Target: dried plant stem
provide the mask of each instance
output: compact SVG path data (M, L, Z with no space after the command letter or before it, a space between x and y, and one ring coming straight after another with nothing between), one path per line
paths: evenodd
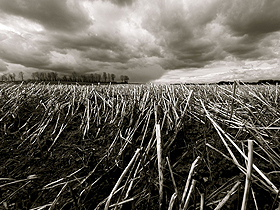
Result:
M237 182L233 187L222 200L214 210L218 210L222 208L226 202L227 202L231 195L241 183L242 182L238 181Z
M162 155L161 141L160 124L156 124L156 131L157 147L157 151L158 165L159 181L159 209L163 208L162 207L163 193L163 172Z
M184 205L183 210L186 210L188 206L192 192L193 192L196 182L196 180L192 180L192 183L187 197Z
M66 182L60 191L57 195L55 199L51 205L49 209L50 210L54 209L57 202L60 196L66 187L67 187L68 183L69 182Z
M110 205L109 207L111 208L114 207L119 206L132 201L135 200L135 197L133 197L131 198L118 203Z
M193 173L197 163L199 161L200 157L199 155L192 164L191 167L187 180L184 190L182 197L181 204L181 209L184 204L185 202L186 193L187 194L191 179Z
M202 194L201 192L200 197L200 210L204 210L205 197L203 192Z
M105 205L105 208L103 209L108 210L110 203L111 200L114 193L120 184L125 175L128 171L131 166L136 158L137 158L139 153L141 149L138 148L135 153L131 160L121 175L111 192L110 195L109 195Z
M248 159L247 157L235 143L217 123L211 118L202 101L201 99L200 101L205 111L208 118L212 123L215 128L220 136L221 136L220 133L223 134L243 157L244 159L248 161ZM279 190L276 187L265 175L257 166L253 164L252 166L261 177L266 181L268 185L272 188L273 192L277 194ZM221 131L219 132L218 132L218 130Z
M255 206L255 209L258 210L257 201L256 202L255 194L252 187L251 188L252 194Z
M232 98L233 96L232 100L231 109L230 116L229 120L231 120L233 114L234 104L235 98L234 100L236 93L236 84L237 84L235 80L234 82L233 93Z
M241 210L246 210L247 203L248 199L249 192L251 179L252 170L253 158L253 140L248 140L248 160L247 169L246 180L244 192L242 205Z
M0 205L2 205L6 200L11 198L19 191L31 182L32 181L28 181L28 182L24 184L16 190L3 200L0 202Z
M278 81L275 86L276 93L275 94L275 104L277 104L278 94Z
M166 157L168 165L172 180L176 195L177 194L178 196L178 191L174 177L171 165L168 157Z
M174 192L170 200L168 210L172 210L176 197L177 199L177 194L175 193Z
M133 179L131 179L130 183L128 188L124 199L126 199L129 195L130 190L131 190L136 176L138 172L139 168L141 164L141 160L140 160L135 170L134 174Z

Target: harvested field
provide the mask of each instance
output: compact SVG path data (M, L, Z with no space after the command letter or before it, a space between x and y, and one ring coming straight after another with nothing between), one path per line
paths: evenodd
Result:
M232 85L108 85L94 86L29 84L11 84L1 83L0 88L0 209L82 209L240 209L243 204L249 209L277 209L279 204L280 170L279 141L280 117L279 102L279 88L274 85L248 85L236 83ZM254 155L250 158L250 150ZM252 164L252 173L249 172Z

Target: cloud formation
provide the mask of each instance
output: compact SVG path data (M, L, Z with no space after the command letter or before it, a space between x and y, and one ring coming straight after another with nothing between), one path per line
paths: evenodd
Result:
M47 30L61 31L70 32L74 32L78 30L82 30L86 28L90 24L90 20L86 14L81 8L77 1L73 1L61 0L60 1L54 0L46 0L48 1L40 0L17 0L16 2L7 0L2 0L4 1L0 1L0 7L3 12L7 15L13 15L21 17L35 22L43 26Z
M133 82L145 82L155 80L161 82L167 82L173 78L179 81L185 81L189 78L195 79L203 77L211 81L210 75L228 75L228 80L237 78L236 74L243 75L244 80L250 77L248 63L252 62L265 64L267 68L258 68L258 75L269 75L274 79L280 79L278 74L268 74L269 69L276 69L274 61L279 59L280 47L280 2L275 0L235 0L231 1L215 0L164 0L79 0L19 0L15 2L8 0L1 0L0 5L0 72L14 72L20 69L27 72L49 70L64 73L70 73L74 71L85 73L102 72L115 73L116 75L127 74ZM176 76L177 72L180 76Z

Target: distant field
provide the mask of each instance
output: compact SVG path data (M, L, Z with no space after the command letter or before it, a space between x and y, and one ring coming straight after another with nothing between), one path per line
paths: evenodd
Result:
M248 209L277 209L279 204L280 170L279 131L280 127L279 90L278 85L241 85L237 83L230 85L93 85L86 86L78 85L9 84L1 83L0 91L0 209L161 209L240 209L242 204L246 199ZM242 198L245 190L247 169L248 143L251 139L253 143L253 165L248 197Z

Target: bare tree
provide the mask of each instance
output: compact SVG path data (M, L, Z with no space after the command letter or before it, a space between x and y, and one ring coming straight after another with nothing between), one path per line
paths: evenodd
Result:
M8 79L6 74L2 74L1 78L2 82L9 80Z
M45 72L40 72L39 75L40 81L45 81L47 78L47 76Z
M47 82L48 81L52 81L52 77L51 72L47 72L46 75Z
M57 81L58 79L58 73L56 72L51 72L51 74L53 81Z
M121 82L124 82L124 76L122 75L120 76Z
M94 74L90 74L90 82L93 82L91 83L95 82L95 75Z
M124 82L127 83L128 83L129 78L126 74L124 77Z
M22 82L24 79L24 73L22 71L18 73L18 76L21 80Z
M71 77L71 81L76 82L77 81L77 77L78 77L77 73L74 71L73 73L72 71Z
M107 81L110 82L111 82L111 74L109 73L107 73Z
M10 80L11 81L15 81L15 73L10 73L8 76Z
M104 82L108 81L107 80L107 73L105 72L103 72L103 77L102 75L103 81Z
M114 75L116 74L111 74L111 81L114 82L116 76Z
M39 73L37 72L33 72L31 75L33 80L39 80L40 78Z
M101 80L101 75L97 73L95 73L96 82L100 82Z

